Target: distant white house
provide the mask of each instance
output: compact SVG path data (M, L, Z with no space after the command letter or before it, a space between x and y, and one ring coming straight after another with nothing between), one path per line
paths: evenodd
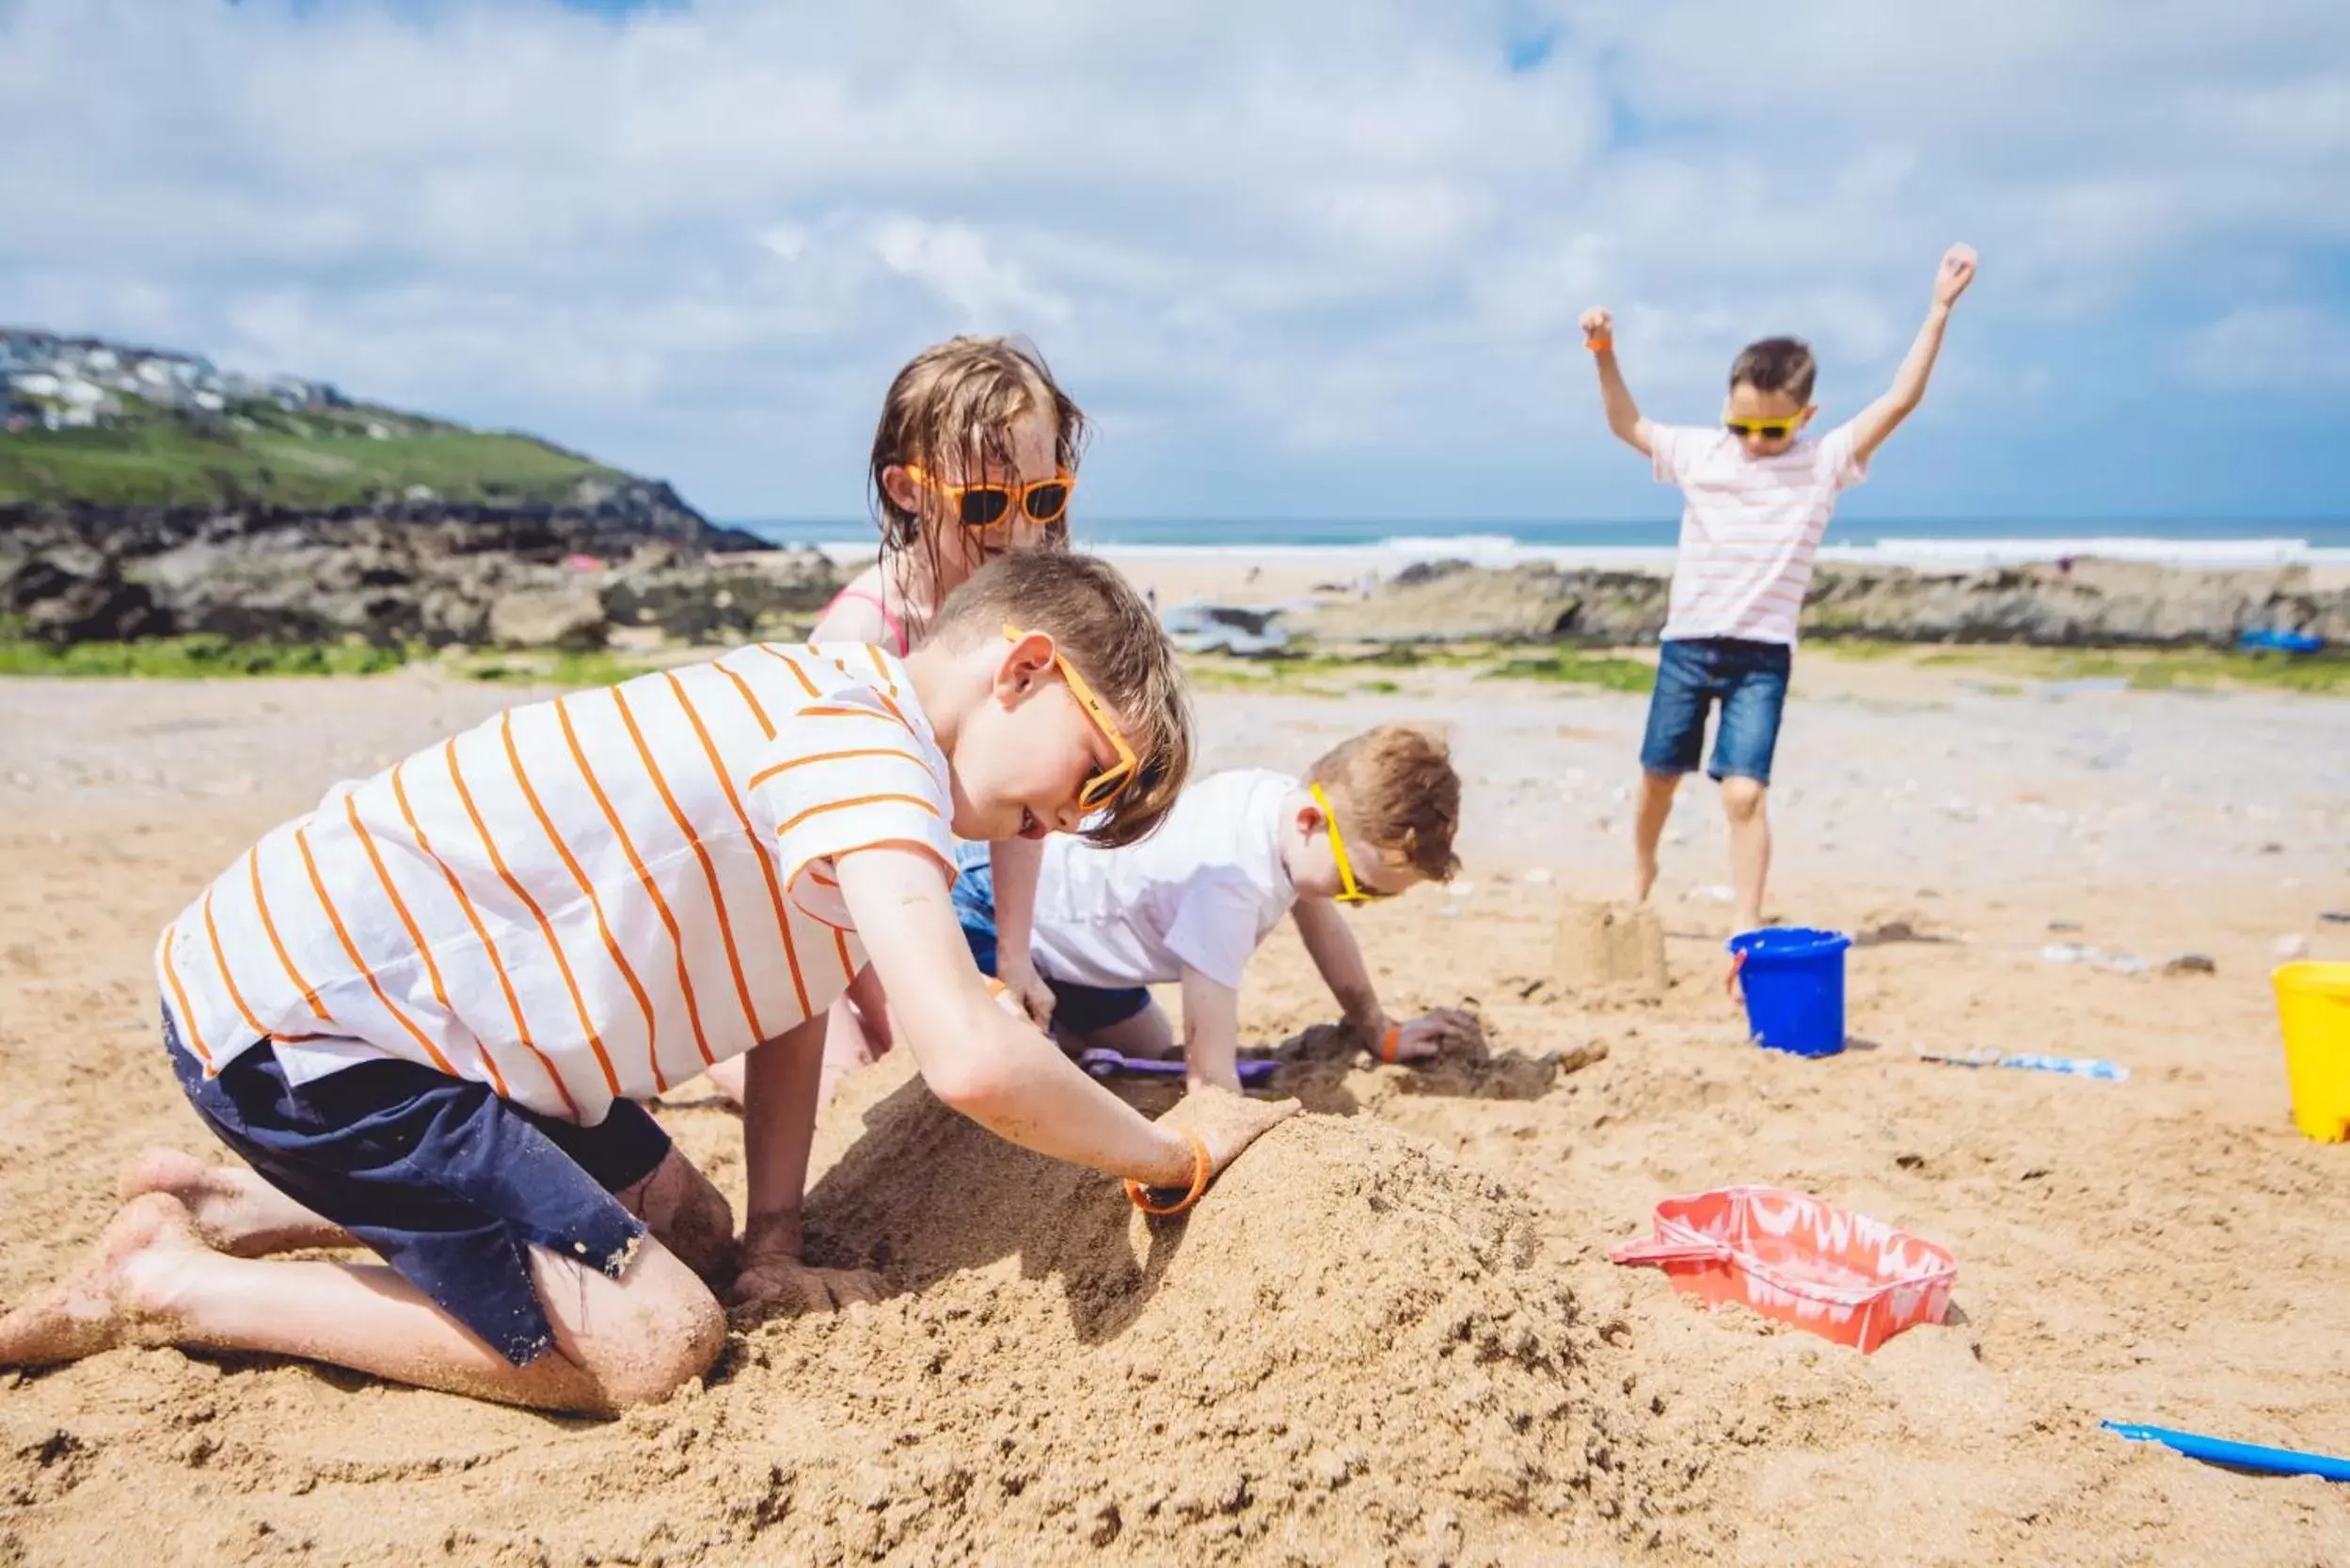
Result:
M314 410L342 404L346 401L335 388L328 384L309 381L298 377L279 375L271 378L266 384L266 394L289 411Z
M84 427L121 416L126 394L151 404L219 414L238 400L268 400L290 411L309 411L346 404L332 385L282 375L261 379L222 373L208 357L184 353L112 343L90 338L69 338L43 330L0 327L0 401L12 429L38 422L51 428Z

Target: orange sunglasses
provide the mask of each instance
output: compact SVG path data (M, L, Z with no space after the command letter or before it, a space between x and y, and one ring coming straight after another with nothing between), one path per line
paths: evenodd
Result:
M913 481L954 501L960 521L966 529L990 530L1004 523L1017 507L1033 522L1047 526L1066 515L1076 477L1067 469L1058 469L1052 478L1014 484L997 483L954 483L936 479L915 465L904 465L905 471Z
M1090 776L1080 787L1077 804L1088 815L1105 809L1115 802L1138 774L1138 759L1103 704L1068 658L1056 648L1055 661L1070 691L1116 752L1119 760L1108 768ZM1007 640L1017 644L1027 633L1008 623L1003 629Z

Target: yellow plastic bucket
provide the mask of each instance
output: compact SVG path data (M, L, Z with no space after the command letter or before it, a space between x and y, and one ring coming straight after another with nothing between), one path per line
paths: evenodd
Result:
M2284 1043L2294 1121L2306 1137L2322 1142L2340 1142L2350 1137L2350 963L2296 962L2278 968L2273 974Z

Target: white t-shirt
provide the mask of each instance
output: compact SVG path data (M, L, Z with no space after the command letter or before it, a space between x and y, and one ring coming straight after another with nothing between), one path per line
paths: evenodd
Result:
M1799 437L1785 453L1760 458L1748 456L1738 438L1723 428L1650 426L1656 479L1680 487L1686 499L1664 639L1735 638L1792 645L1816 557L1839 492L1866 479L1866 464L1856 456L1854 425L1848 423L1819 438Z
M1155 834L1133 846L1105 849L1064 834L1047 840L1034 924L1033 958L1040 973L1053 979L1099 987L1125 987L1175 982L1185 965L1233 990L1257 945L1289 911L1298 896L1279 854L1282 803L1298 785L1292 777L1266 770L1239 770L1214 775L1186 788Z

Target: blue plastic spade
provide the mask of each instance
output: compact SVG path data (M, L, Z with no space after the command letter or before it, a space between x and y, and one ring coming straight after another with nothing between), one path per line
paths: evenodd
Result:
M2333 1481L2350 1481L2350 1459L2242 1443L2152 1426L2104 1420L2102 1426L2128 1440L2157 1442L2193 1459L2257 1473L2288 1476L2312 1475Z

